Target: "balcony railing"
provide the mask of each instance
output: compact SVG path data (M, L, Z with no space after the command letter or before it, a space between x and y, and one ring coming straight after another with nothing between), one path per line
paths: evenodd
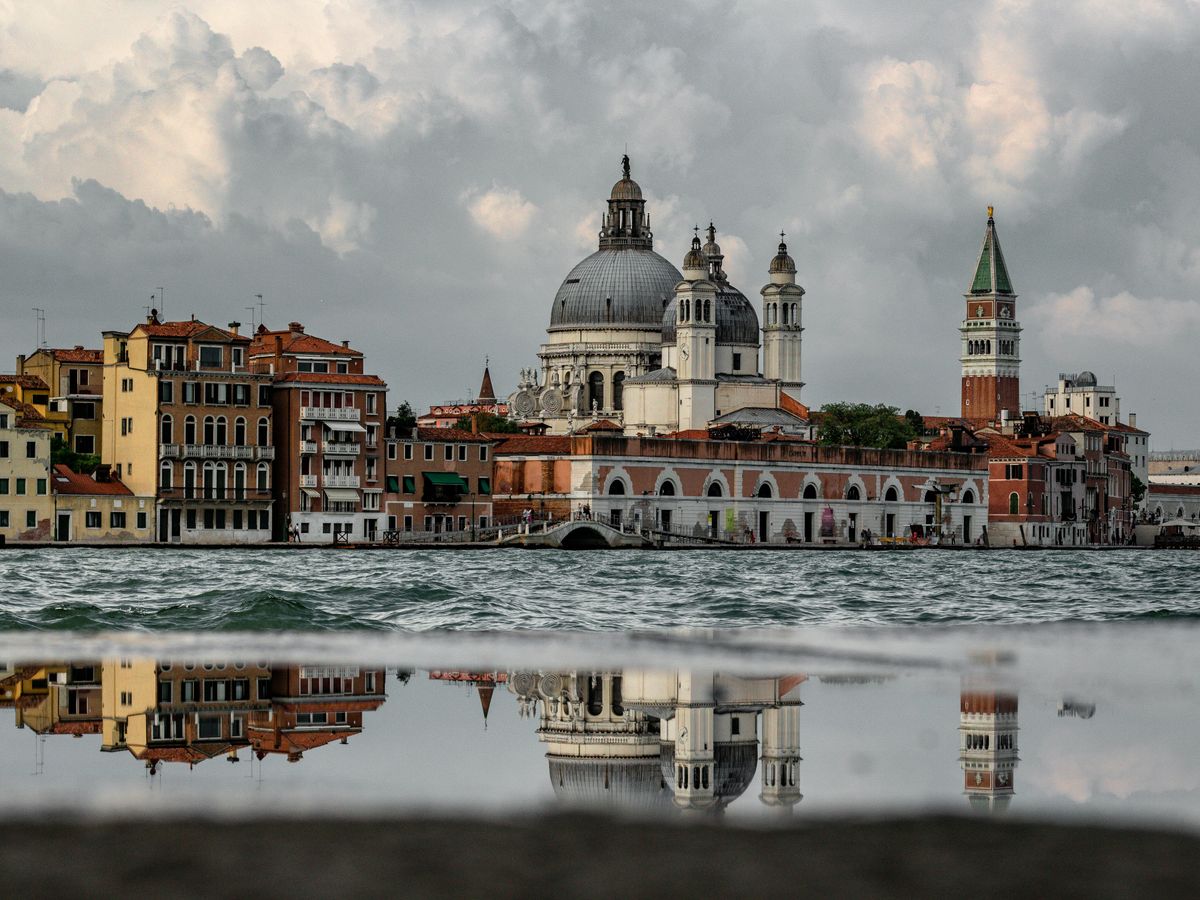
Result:
M318 447L317 441L305 441L303 440L299 442L299 452L302 454L316 454Z
M275 450L274 446L259 446L254 448L255 452L255 458L261 460L273 460L275 457Z
M336 488L360 488L360 477L356 475L325 475L323 479L325 487Z
M318 477L315 475L302 475L299 476L299 486L303 488L316 488L318 485Z
M178 458L181 452L181 448L179 444L160 444L160 449L159 454L162 459Z
M361 451L360 445L356 443L336 442L325 442L323 445L323 450L325 454L334 455L358 455Z
M330 421L346 421L359 422L361 415L361 410L353 407L342 407L338 408L328 407L301 407L301 419L318 419Z
M181 448L181 454L185 457L196 457L206 459L253 459L255 447L245 446L223 444L183 444Z

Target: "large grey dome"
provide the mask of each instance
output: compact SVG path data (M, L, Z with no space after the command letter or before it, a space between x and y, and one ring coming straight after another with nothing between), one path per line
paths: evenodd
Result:
M550 777L555 795L558 799L579 805L612 809L649 809L664 808L668 805L671 792L662 776L658 758L599 758L548 756Z
M725 807L742 794L753 780L758 766L758 744L749 742L713 742L714 769L713 776L714 780L713 787L714 797ZM672 742L661 742L660 747L660 768L662 778L673 781L675 765L675 748Z
M759 321L753 305L740 291L727 282L717 283L716 306L716 343L723 344L759 345ZM662 341L663 345L674 345L676 341L676 329L677 313L674 295L661 315Z
M551 315L549 331L593 327L609 328L618 327L657 331L661 328L664 306L672 299L675 286L683 277L671 263L650 249L628 247L621 249L602 249L585 258L571 270L557 292Z

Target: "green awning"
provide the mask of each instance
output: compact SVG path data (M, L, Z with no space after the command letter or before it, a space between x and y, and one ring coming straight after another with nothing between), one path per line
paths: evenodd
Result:
M483 495L490 495L491 491L490 484L490 479L487 477L478 477L479 493Z
M405 475L403 478L403 493L412 494L416 492L415 485L415 476Z
M450 472L423 472L423 478L432 485L442 487L455 487L464 492L469 491L469 487L465 479L456 473Z
M388 492L395 493L400 493L400 481L398 476L386 476L386 488Z

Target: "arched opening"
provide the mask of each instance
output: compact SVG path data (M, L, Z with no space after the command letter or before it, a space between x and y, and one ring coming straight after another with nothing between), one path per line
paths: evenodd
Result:
M618 477L611 482L608 488L608 495L626 495L625 483L620 479Z
M723 490L720 483L714 481L709 486L707 490L707 497L716 497L718 498L723 496Z
M704 322L712 322L711 315L711 301L707 299L703 301Z
M596 371L591 373L588 378L588 408L598 410L604 409L604 375L600 372Z
M974 490L967 489L963 492L961 502L965 504L974 504L976 501Z
M244 463L236 463L234 470L234 493L235 499L240 500L245 499L246 478L246 467Z
M270 446L269 424L269 420L264 417L259 419L257 431L258 433L258 446Z
M624 712L622 692L622 678L619 674L612 677L611 688L611 706L613 715L618 717L623 716Z
M674 484L669 479L660 485L658 492L660 496L675 496L676 492Z
M216 421L216 436L215 443L219 445L224 445L228 443L227 438L227 420L225 416L219 416Z
M211 445L215 443L215 419L211 416L205 416L203 428L204 434L204 445Z
M763 483L758 489L756 496L760 498L770 498L773 496L771 486L767 483Z
M846 489L846 500L851 501L857 501L861 500L861 493L859 487L853 484Z
M268 464L264 462L260 462L257 468L256 483L256 489L259 491L267 491L269 488L269 468Z
M165 444L169 444L173 442L173 418L169 415L164 415L161 420L160 425L160 443Z
M194 416L190 415L186 417L184 425L184 444L193 445L197 444L196 437L196 420Z
M894 486L889 486L885 494L885 502L898 502L898 492Z
M599 716L603 711L603 682L601 676L593 675L588 679L587 698L587 710L590 715L595 716Z
M803 499L808 500L815 500L818 496L816 486L810 483L805 485L803 492Z
M623 382L625 378L625 374L622 370L613 374L613 387L612 410L619 411L623 409Z
M1017 515L1019 512L1019 496L1017 492L1011 492L1009 498L1009 515Z
M234 433L234 443L238 446L245 446L247 435L246 421L243 417L239 417L235 420Z
M173 464L169 461L162 461L160 468L160 489L170 490L173 486Z
M195 496L197 470L195 462L187 462L184 466L184 483L185 497L190 499Z
M583 526L572 529L561 541L561 548L574 550L587 549L603 549L609 546L603 535L590 526Z

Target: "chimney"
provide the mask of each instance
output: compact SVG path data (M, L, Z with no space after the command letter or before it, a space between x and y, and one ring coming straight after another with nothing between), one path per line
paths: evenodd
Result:
M101 464L93 471L93 478L96 482L103 483L108 483L111 479L111 468L109 464Z
M229 329L236 337L239 333L239 330L241 323L237 321L232 321L227 324Z
M301 334L305 333L303 325L299 322L294 321L289 323L288 328L290 332L295 333Z
M83 345L75 345L73 349L77 351L81 351L85 349Z
M1130 413L1128 417L1128 423L1130 427L1136 428L1136 413Z
M479 422L478 413L472 413L471 418L471 433L477 435L479 432Z
M348 340L342 340L341 344L343 348L348 349L349 349L350 345L350 341Z

